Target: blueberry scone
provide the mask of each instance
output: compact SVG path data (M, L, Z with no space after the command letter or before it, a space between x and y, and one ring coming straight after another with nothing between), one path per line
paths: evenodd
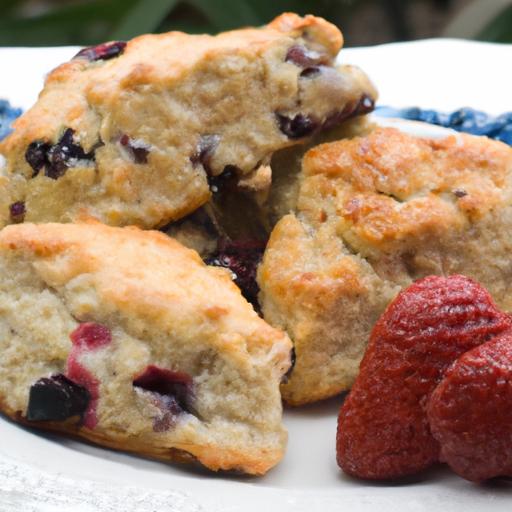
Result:
M49 73L37 104L14 123L14 131L0 146L7 161L7 173L17 193L11 200L24 206L24 221L45 222L52 221L65 222L92 217L112 226L134 224L145 228L162 226L194 211L206 202L225 182L235 178L240 187L256 193L269 184L267 166L274 151L302 142L312 135L372 109L377 92L358 68L346 65L337 66L334 61L342 45L342 36L338 29L324 20L312 16L300 17L288 12L264 27L238 30L214 36L177 33L140 36L128 42L113 42L82 50L71 60Z
M387 305L401 289L417 279L429 275L465 274L478 281L490 291L499 306L507 310L512 310L512 149L504 144L481 137L459 135L440 140L423 139L410 136L393 129L379 128L366 136L322 145L310 150L304 158L296 211L282 218L272 232L258 275L261 292L259 297L265 319L275 326L286 330L294 342L296 362L288 380L281 388L285 401L296 405L326 398L349 388L355 379L371 328Z
M10 417L30 426L71 434L102 445L160 459L197 461L213 470L233 469L252 474L263 474L281 459L286 443L279 384L290 365L291 343L286 334L266 324L245 300L224 270L205 266L197 254L161 233L93 224L25 224L5 227L0 233L0 410Z

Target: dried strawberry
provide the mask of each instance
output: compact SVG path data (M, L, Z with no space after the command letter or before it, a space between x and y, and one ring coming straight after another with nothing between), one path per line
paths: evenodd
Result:
M471 481L480 481L499 476L512 476L512 332L508 331L461 356L448 371L431 396L427 409L431 430L434 437L441 445L441 460L448 463L457 474Z
M350 475L371 479L387 479L413 474L429 466L439 459L439 444L431 435L425 408L429 397L446 370L460 355L511 327L511 321L507 315L498 310L488 292L471 279L461 276L442 277L432 276L418 281L404 291L390 304L373 329L367 351L363 359L359 376L341 409L338 422L337 447L337 461L341 468Z

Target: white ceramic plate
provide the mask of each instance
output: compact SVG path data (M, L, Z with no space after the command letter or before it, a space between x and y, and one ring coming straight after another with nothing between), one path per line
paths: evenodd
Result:
M0 512L141 512L244 511L248 512L401 511L436 511L493 512L510 511L511 486L503 483L490 486L475 486L440 468L400 484L365 483L347 478L338 470L335 460L336 417L341 401L339 397L320 404L285 412L285 422L289 430L289 444L287 454L281 464L262 478L228 477L186 467L164 464L106 450L66 439L38 434L0 418ZM508 63L512 62L512 47L455 41L438 40L343 51L341 60L361 65L370 74L381 90L381 103L398 107L412 105L449 110L468 105L494 113L512 110L512 77ZM76 48L48 49L0 49L0 98L8 98L16 106L29 107L36 98L45 72L76 53ZM436 136L445 135L442 129L395 120L390 122L412 133Z

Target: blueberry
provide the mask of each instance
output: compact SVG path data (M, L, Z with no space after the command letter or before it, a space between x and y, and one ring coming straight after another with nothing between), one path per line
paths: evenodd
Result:
M89 61L106 60L116 57L120 55L124 52L127 43L122 41L113 42L105 43L92 47L88 47L81 50L73 57L73 59L82 58L89 60Z
M85 153L82 147L78 144L73 142L74 130L69 128L65 130L58 143L52 146L47 153L47 164L45 168L45 175L53 179L57 179L65 174L70 164L70 160L94 160L94 153Z
M76 384L62 374L57 374L47 378L41 378L32 385L29 392L29 398L26 418L30 421L62 421L77 416L83 416L89 404L90 396L86 389Z
M258 265L261 261L265 246L265 242L253 240L245 241L240 241L222 240L219 244L217 251L206 259L205 263L209 265L227 268L233 273L234 281L240 289L244 297L258 310L259 307L257 298L259 289L256 279L256 274Z
M374 100L365 94L356 102L348 102L341 111L335 111L328 115L321 126L325 129L331 128L339 125L344 121L357 115L360 115L368 113L372 111L374 107Z
M18 223L23 222L26 211L25 204L23 201L19 201L12 203L9 207L10 217L13 222Z
M324 64L328 64L330 59L326 54L322 54L313 50L311 50L303 46L299 45L294 45L288 49L285 59L286 62L291 62L299 67L306 68L317 65Z
M210 162L220 142L220 136L213 134L201 136L194 153L190 156L190 160L194 166L201 164L208 175L212 174Z
M40 141L36 141L29 144L25 153L25 159L30 166L33 170L32 178L33 177L37 176L42 167L48 163L47 156L48 152L51 148L50 144Z
M74 130L67 128L57 143L53 145L43 141L34 141L28 147L25 153L25 158L33 170L33 177L35 177L44 166L44 175L53 179L57 179L64 175L69 167L73 165L75 160L88 160L93 161L95 157L94 152L102 143L99 143L87 154L80 145L74 142Z
M191 376L184 372L173 371L159 367L155 365L149 365L143 372L133 380L133 386L149 393L151 401L160 409L162 414L154 420L153 427L154 431L160 432L167 430L174 425L179 415L185 412L197 415L192 405L193 399L193 381Z
M302 70L299 76L303 78L312 78L318 76L321 72L321 68L317 66L306 67L303 71Z
M291 117L276 112L276 116L280 130L291 139L298 139L312 134L319 126L318 122L314 120L311 116L305 114L299 113Z

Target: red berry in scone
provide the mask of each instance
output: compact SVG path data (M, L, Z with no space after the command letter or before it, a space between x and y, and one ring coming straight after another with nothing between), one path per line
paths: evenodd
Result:
M89 402L83 418L84 425L89 428L94 428L98 421L96 413L96 409L99 397L99 381L84 365L81 360L85 356L111 343L112 339L111 332L106 326L97 323L89 322L81 324L69 335L73 345L67 360L67 376L76 384L80 385L88 391L89 395Z
M460 355L510 328L511 319L498 309L487 291L481 286L467 277L456 275L448 277L431 276L418 281L400 293L388 307L373 329L368 348L362 361L360 374L339 413L337 439L337 462L347 474L368 479L389 479L413 474L428 467L439 459L439 443L431 434L427 418L426 407L429 396L443 377L446 370Z
M450 368L431 396L427 407L428 417L432 434L441 446L441 460L447 463L457 474L471 481L479 482L490 478L502 476L512 477L512 332L508 331L462 355Z

